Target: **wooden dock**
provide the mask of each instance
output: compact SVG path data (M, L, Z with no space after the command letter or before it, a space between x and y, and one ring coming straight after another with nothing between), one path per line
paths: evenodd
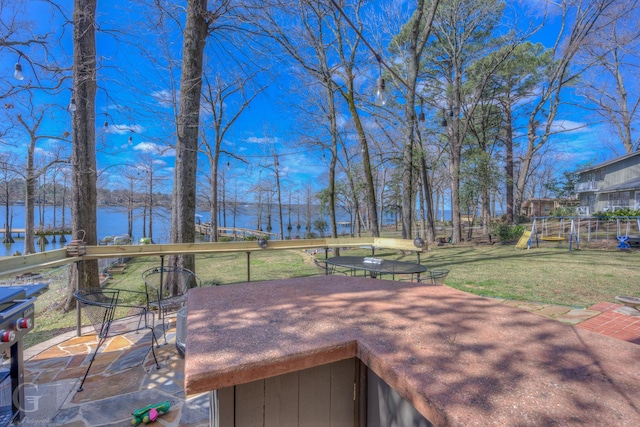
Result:
M65 235L71 235L72 233L71 229L50 229L34 228L34 236L39 239L40 242L49 243L48 236L53 236L52 241L56 241L55 236L60 236L60 242L66 242ZM26 233L25 228L10 228L10 235L6 228L0 228L0 233L5 237L2 239L3 243L14 243L13 237L22 238Z
M235 238L239 238L244 239L248 236L262 237L266 237L272 239L276 239L278 235L277 233L264 232L259 230L255 230L243 228L225 227L218 227L218 236L225 236ZM210 236L212 232L210 224L195 224L196 232L200 234Z
M37 236L45 235L43 236L56 235L71 235L72 233L71 229L47 229L35 228L33 233ZM17 235L17 237L21 237L21 235L24 235L26 231L25 228L11 228L10 230L12 235ZM0 228L0 234L7 235L7 228Z

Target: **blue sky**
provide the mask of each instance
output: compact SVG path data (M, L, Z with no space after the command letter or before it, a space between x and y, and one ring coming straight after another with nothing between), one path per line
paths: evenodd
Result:
M114 2L98 1L98 24L99 88L97 97L96 142L100 169L134 160L139 155L146 152L171 177L176 153L169 147L174 141L172 120L173 106L168 100L172 87L179 88L179 59L182 41L175 25L167 21L167 40L163 46L156 32L158 22L145 19L134 2ZM221 165L229 163L228 178L235 180L239 189L270 172L260 166L273 164L273 151L279 155L279 170L284 181L299 188L311 183L317 189L323 187L327 168L320 151L300 146L300 132L306 124L298 122L298 112L292 105L305 103L308 89L297 78L294 64L276 64L267 52L252 51L249 55L269 65L271 74L258 79L258 85L274 78L270 86L257 96L226 136L223 149L233 154L221 158ZM578 165L614 157L611 150L602 148L601 140L609 134L607 125L595 123L582 109L564 109L558 116L557 126L575 130L553 137L551 142L557 149L557 159L563 166ZM71 64L71 26L52 21L51 15L43 13L44 5L39 1L28 1L26 13L42 28L53 28L60 41L53 52L62 64ZM210 76L219 74L228 76L240 69L247 69L228 59L247 47L213 38L207 49L208 64L205 72ZM46 123L47 131L53 134L61 134L70 127L70 113L59 107L51 107ZM43 95L37 100L47 104L68 105L70 80L57 95ZM365 87L374 85L376 66L363 70L360 83ZM110 168L105 175L113 188L123 181L115 168ZM16 57L2 52L3 64L7 74L11 72ZM60 5L70 18L73 1L61 0ZM550 42L548 29L537 34L534 41ZM175 59L173 72L169 72L166 51ZM211 122L211 115L203 108L202 120L205 124ZM540 8L544 1L538 0L527 4ZM397 7L410 5L408 1L396 1ZM244 158L249 164L233 159L234 154ZM238 99L230 98L227 105L231 107ZM147 48L150 55L145 57L142 47ZM370 7L381 3L376 1Z

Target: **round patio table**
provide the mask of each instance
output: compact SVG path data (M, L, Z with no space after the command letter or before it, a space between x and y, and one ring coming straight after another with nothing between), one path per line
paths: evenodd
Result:
M375 278L383 274L391 274L394 281L396 274L410 274L413 279L413 275L417 275L418 282L420 279L420 274L427 271L427 267L417 263L410 262L358 256L338 256L325 259L325 262L329 265L348 268L354 270L360 270L365 271L365 276L367 272L371 278Z

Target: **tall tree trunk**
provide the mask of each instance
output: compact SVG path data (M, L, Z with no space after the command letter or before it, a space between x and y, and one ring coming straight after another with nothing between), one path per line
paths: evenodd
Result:
M449 115L451 123L449 131L450 133L450 163L449 165L451 177L451 198L452 230L451 243L456 244L460 243L462 236L460 210L460 198L459 194L460 188L460 171L463 140L463 136L460 129L461 125L460 114L462 102L462 72L460 64L454 65L453 91L453 103Z
M73 192L71 206L73 239L83 238L88 245L97 245L97 215L96 211L97 195L96 184L97 180L95 148L95 116L96 72L95 15L97 0L75 0L73 19L74 24L73 89L72 96L76 104L76 111L72 113L72 188ZM97 260L79 262L72 264L70 275L69 297L64 308L69 309L73 300L72 293L78 288L99 287L99 273Z
M331 157L329 167L329 189L328 193L329 199L329 211L330 221L331 237L338 238L337 224L336 201L336 170L337 162L338 140L338 129L336 113L334 85L329 77L325 82L324 86L326 91L328 107L328 116L330 124L330 130L332 146L331 147ZM336 254L339 255L339 250Z
M349 89L346 98L349 111L354 121L356 132L362 153L363 170L365 181L365 199L370 225L370 232L373 237L380 237L380 229L377 214L377 209L375 185L372 171L368 145L365 131L360 118L355 101L353 87L353 81L348 81Z
M183 56L181 72L180 101L177 129L176 161L174 177L172 200L172 210L170 238L172 243L193 243L195 239L196 183L200 104L202 83L202 72L204 49L206 41L208 27L206 18L207 14L207 0L188 0L186 24L183 34ZM169 265L175 265L194 270L195 264L194 254L170 257Z
M211 169L210 173L211 191L210 223L210 236L209 241L214 242L218 242L218 224L218 186L218 155L217 151L214 155L214 159L212 160L210 165Z
M512 112L510 99L507 95L505 99L504 110L506 123L505 124L505 157L506 179L506 189L505 193L506 197L506 220L508 224L514 224L514 171L513 148L513 133Z
M429 175L424 150L421 157L420 170L423 184L422 186L426 220L426 230L427 234L426 239L427 242L434 242L436 237L433 198L431 182Z
M25 236L23 254L31 254L36 252L34 241L35 237L34 228L35 217L34 213L35 191L35 183L36 179L33 172L33 154L28 155L27 168L27 173L25 189Z
M414 221L415 196L414 181L414 163L413 159L414 149L414 136L415 116L414 105L412 101L411 105L405 105L405 119L407 123L405 130L405 143L403 149L402 164L403 174L402 183L403 181L402 206L402 239L410 239L414 237L411 232ZM415 91L409 90L406 98L407 102L415 99Z

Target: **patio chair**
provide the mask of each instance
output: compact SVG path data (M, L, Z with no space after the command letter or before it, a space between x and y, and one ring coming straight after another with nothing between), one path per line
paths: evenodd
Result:
M78 290L73 294L98 336L98 343L93 353L86 371L77 390L80 393L83 389L83 385L86 379L100 348L107 338L142 329L149 329L151 333L151 351L157 368L160 368L154 349L154 341L157 345L153 324L154 316L151 316L151 322L147 320L148 307L145 293L136 291L119 289L88 288ZM134 330L129 327L121 327L120 323L114 328L114 321L139 316L137 326Z
M349 270L337 270L334 266L330 266L325 262L314 258L314 263L316 266L320 275L330 275L335 274L347 276L352 272Z
M158 311L158 317L162 322L163 336L165 344L167 343L165 317L167 313L176 312L186 304L188 290L202 285L200 278L190 270L176 266L159 266L147 270L142 273L142 278L145 284L145 290L147 294L150 308Z
M428 274L431 281L432 285L440 285L444 284L444 280L447 276L449 274L450 270L446 269L441 269L439 270L430 270L426 273Z

